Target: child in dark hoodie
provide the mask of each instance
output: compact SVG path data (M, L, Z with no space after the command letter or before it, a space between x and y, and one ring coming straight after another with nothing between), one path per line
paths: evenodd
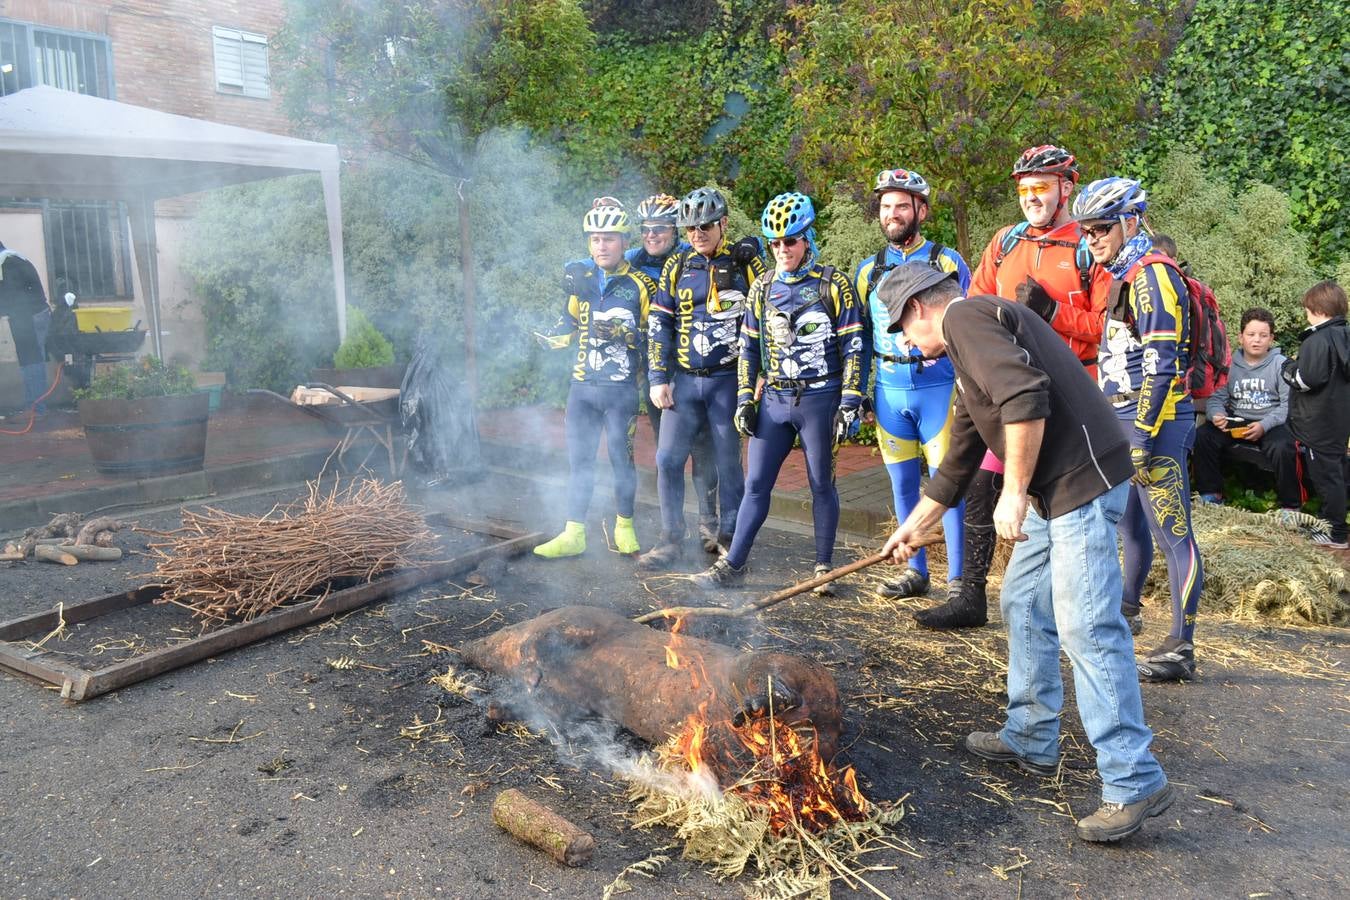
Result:
M1307 451L1309 477L1322 502L1322 515L1329 523L1329 535L1314 535L1313 542L1329 548L1347 549L1346 488L1343 466L1350 434L1350 332L1346 328L1347 297L1342 287L1333 280L1317 283L1301 298L1309 326L1303 333L1298 357L1284 362L1282 376L1292 389L1288 426L1294 437Z
M1227 383L1207 398L1205 411L1208 421L1198 429L1192 459L1195 488L1207 502L1221 502L1223 484L1220 462L1223 455L1239 441L1257 443L1274 471L1278 500L1282 508L1298 510L1302 502L1293 438L1286 427L1290 390L1281 377L1284 355L1273 348L1274 316L1265 308L1252 308L1243 313L1240 324L1239 349L1233 356Z

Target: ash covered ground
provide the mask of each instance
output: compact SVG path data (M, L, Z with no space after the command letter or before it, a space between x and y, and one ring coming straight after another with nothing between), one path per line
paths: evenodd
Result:
M449 648L562 604L587 603L634 615L660 603L705 603L678 577L635 578L633 561L604 550L597 493L586 556L561 563L520 557L482 586L442 582L74 706L20 676L0 675L0 791L6 798L0 829L0 894L10 896L318 895L496 897L597 897L622 869L673 843L669 832L631 830L622 782L577 746L558 746L544 734L488 727L481 707L428 681L460 662ZM773 648L818 659L834 672L845 704L845 754L872 800L908 799L893 839L908 851L876 854L870 882L891 896L1345 896L1346 785L1350 783L1350 635L1342 630L1266 630L1202 620L1197 637L1202 677L1191 685L1146 685L1144 697L1157 752L1180 795L1170 812L1121 845L1092 847L1073 838L1072 820L1096 808L1098 785L1076 715L1067 708L1063 776L1050 782L969 758L958 747L967 731L994 728L1000 720L1003 647L997 626L952 636L922 632L909 619L914 603L878 602L867 589L882 572L844 581L837 598L801 596L752 619L692 622L689 633L745 648ZM125 590L151 563L135 556L119 563L62 567L24 562L1 571L0 620ZM506 836L490 822L491 800L506 787L519 788L595 834L599 848L588 867L568 870ZM116 661L196 632L186 611L156 606L78 628L54 649L86 667ZM474 486L426 494L426 511L481 512L551 534L561 522L530 518L556 501L560 484L496 475ZM755 547L749 584L727 598L765 594L811 573L811 540L801 528L771 521ZM739 897L743 892L678 859L652 881L632 877L634 896ZM231 511L258 513L299 496L299 490L221 501ZM448 553L483 544L483 538L443 529ZM173 528L177 509L138 516L146 527ZM639 536L648 542L658 530L654 508L639 511ZM1150 607L1144 641L1164 628L1164 611ZM690 554L680 572L697 571L708 559ZM638 744L619 737L613 750L631 753Z

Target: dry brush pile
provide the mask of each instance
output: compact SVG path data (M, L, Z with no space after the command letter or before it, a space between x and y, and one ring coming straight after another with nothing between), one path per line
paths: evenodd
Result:
M322 601L337 582L365 581L429 558L438 546L422 515L406 503L402 484L363 480L322 492L317 483L310 483L308 497L288 507L277 507L261 517L231 514L207 507L202 513L184 509L182 528L168 532L146 531L152 538L147 553L158 561L154 572L147 576L150 584L166 588L158 602L181 605L209 622L250 620L288 602L303 600Z

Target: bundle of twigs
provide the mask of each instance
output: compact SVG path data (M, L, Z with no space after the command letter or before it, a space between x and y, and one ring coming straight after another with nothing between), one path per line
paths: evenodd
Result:
M148 551L158 562L149 582L167 588L158 602L179 604L205 620L249 620L287 602L315 599L320 603L338 581L366 580L430 557L437 545L421 514L406 504L402 484L363 480L322 492L317 482L311 482L307 499L287 507L276 507L261 518L228 513L207 507L203 512L184 510L182 528L168 532L147 532L153 538Z

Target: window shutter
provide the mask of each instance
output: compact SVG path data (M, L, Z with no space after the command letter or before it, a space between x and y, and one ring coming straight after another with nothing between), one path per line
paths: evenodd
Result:
M242 59L243 91L245 95L265 98L270 96L267 38L263 36L243 33L241 43Z
M242 34L236 30L214 27L213 32L214 54L217 85L241 88L245 85Z

